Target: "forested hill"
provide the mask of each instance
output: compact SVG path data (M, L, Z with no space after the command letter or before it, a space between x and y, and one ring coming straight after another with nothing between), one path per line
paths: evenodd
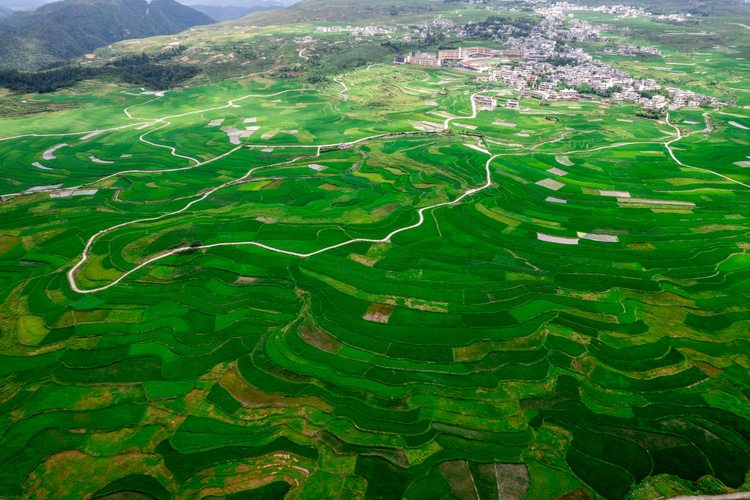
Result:
M45 5L33 12L16 12L13 16L0 20L0 69L34 70L59 60L72 58L91 52L95 49L120 40L178 33L193 26L210 24L214 21L205 14L171 0L153 0L150 4L143 0L65 0Z

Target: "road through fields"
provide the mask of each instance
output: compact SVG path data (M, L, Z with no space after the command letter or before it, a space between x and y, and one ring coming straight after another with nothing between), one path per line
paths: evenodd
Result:
M251 245L274 252L302 258L309 257L356 242L384 243L389 242L395 235L421 226L425 220L424 213L441 207L455 205L493 185L490 165L494 159L504 156L513 156L526 153L525 151L495 154L480 149L491 157L485 162L486 180L483 185L470 189L454 200L417 209L418 219L414 224L397 229L380 239L355 238L308 253L294 252L252 241L230 242L212 244L193 247L182 247L160 254L145 261L107 285L92 289L82 289L76 284L75 273L87 261L89 252L93 244L98 237L122 227L134 224L154 221L182 213L222 188L242 182L259 169L283 165L301 160L308 155L303 156L278 164L255 167L242 177L205 191L200 197L190 202L181 209L152 218L140 219L119 224L103 230L89 238L78 262L68 271L67 276L71 288L78 293L94 293L116 285L133 273L161 259L184 252L223 246L238 246ZM243 146L240 146L212 160L200 162L194 158L178 154L173 147L154 143L145 139L146 135L169 125L167 120L184 116L232 107L234 103L251 97L262 98L274 96L288 92L315 90L316 89L291 89L267 95L249 95L228 101L226 105L204 110L195 111L156 119L145 119L147 124L163 123L162 126L144 133L139 140L156 147L169 148L174 156L190 160L196 164L185 167L155 171L134 170L117 173L77 187L82 187L109 178L126 173L155 173L185 170L209 163L233 153ZM593 151L637 144L662 144L668 151L673 160L683 166L705 171L746 187L750 186L712 171L683 164L676 158L670 145L683 138L678 127L670 123L667 114L667 124L676 130L678 136L665 142L649 141L619 143L594 149L563 152L559 154L589 153ZM477 106L474 98L482 92L471 94L472 115L451 117L444 121L443 130L447 131L451 121L457 119L474 119L477 115ZM347 143L335 144L326 146L346 146L393 134L378 134ZM345 87L337 94L342 95L349 89L339 76L333 80ZM275 147L304 147L317 148L317 157L322 146L281 145ZM143 119L132 116L128 110L132 107L148 103L141 103L126 108L125 113L132 119ZM564 140L564 133L560 138L549 142Z

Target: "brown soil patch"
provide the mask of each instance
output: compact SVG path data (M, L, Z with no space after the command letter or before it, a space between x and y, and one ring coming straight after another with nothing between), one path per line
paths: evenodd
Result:
M698 368L709 376L715 377L722 373L721 369L708 363L700 361L693 361L693 365Z
M468 462L461 460L455 460L439 463L438 468L443 476L449 483L455 496L462 500L476 500L476 488L468 466Z
M326 183L318 187L321 189L329 191L336 191L340 189L340 187L330 183Z
M656 248L653 244L649 243L630 243L625 245L630 249L633 250L642 251L646 251L655 250Z
M552 500L595 500L595 498L585 487L581 487L559 496Z
M364 255L352 253L348 255L349 259L367 266L371 267L380 259L370 259Z
M530 478L528 470L525 464L500 463L495 464L499 494L499 498L505 499L522 500L525 496L530 486Z
M233 283L236 284L251 284L255 283L258 279L259 278L244 276L239 276L235 282Z
M232 364L224 375L220 381L221 385L238 401L245 407L280 406L292 407L297 406L310 406L324 412L333 412L333 407L322 399L316 396L296 397L288 397L277 394L264 393L244 380L237 369L235 364Z
M321 350L335 353L344 345L328 333L314 326L308 326L307 324L303 324L300 328L300 335L306 343L314 346Z
M386 324L388 323L391 314L392 314L394 307L393 305L382 304L373 302L363 317L364 320Z
M379 216L384 217L388 215L398 208L399 206L398 204L394 203L392 204L384 205L374 210L373 213Z

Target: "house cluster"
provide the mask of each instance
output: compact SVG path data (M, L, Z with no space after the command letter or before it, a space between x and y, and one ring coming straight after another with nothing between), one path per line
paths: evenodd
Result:
M718 99L689 91L666 86L662 92L662 87L653 79L632 79L627 72L615 70L606 65L596 65L588 63L574 67L554 67L547 63L538 63L528 62L518 66L503 65L486 76L477 77L477 81L490 82L501 82L516 89L519 93L519 98L530 97L545 100L572 99L593 99L582 95L573 87L588 83L595 91L620 90L611 94L611 99L603 99L603 102L631 102L642 105L646 109L666 109L673 111L683 107L696 108L703 104L720 105Z
M717 98L693 92L693 91L680 89L671 87L665 87L673 101L669 108L669 110L679 109L679 107L686 107L693 108L698 107L703 103L705 103L714 106L721 104Z
M347 31L351 31L352 27L348 26L344 29L343 30L341 26L334 26L330 27L318 27L315 31L319 33L330 32L340 32L345 30Z
M702 104L715 105L719 105L718 99L713 97L697 94L691 91L673 88L666 88L670 96L658 94L649 98L643 96L632 87L622 92L612 94L612 100L618 102L627 101L642 105L643 109L650 109L676 111L683 107L692 108L699 108Z
M661 51L659 49L651 47L640 47L630 44L620 44L616 51L612 48L605 48L601 50L602 54L612 55L633 56L640 54L661 55Z
M482 47L461 47L454 49L441 50L437 53L421 52L398 55L394 63L433 67L451 66L461 70L482 73L475 80L483 82L501 82L518 90L519 98L532 97L546 100L569 99L594 99L580 94L574 87L584 84L589 85L597 93L611 96L611 100L606 98L601 102L633 102L647 109L665 109L674 110L684 107L698 107L705 104L718 105L719 101L715 98L677 89L666 88L662 90L654 79L633 79L628 72L616 70L587 54L580 48L573 48L564 43L561 47L562 40L580 41L599 39L601 31L614 28L607 25L593 26L584 21L565 17L570 10L584 10L609 13L624 16L643 16L651 14L639 8L620 5L608 7L580 7L562 1L536 11L545 17L535 26L509 25L499 23L458 25L447 19L436 19L432 25L444 30L455 30L455 34L489 35L510 48L503 50L495 50ZM605 48L600 53L630 56L640 54L662 55L659 49L620 43L616 48ZM555 66L544 60L555 56L561 56L575 61L573 65ZM491 97L478 97L477 104L484 108L498 105ZM413 33L426 37L432 26L422 24ZM505 107L519 106L517 101L510 100Z
M554 17L572 16L567 12L574 11L584 11L597 12L617 15L622 18L629 17L649 16L651 14L638 7L621 5L592 7L582 6L575 4L571 4L567 2L560 2L544 7L539 7L535 8L535 13L539 15Z
M569 29L560 28L561 23L553 19L547 18L532 29L531 33L526 36L508 36L506 40L496 37L498 41L510 46L513 50L522 50L526 59L537 60L552 56L556 48L556 40L587 41L599 39L600 33L599 27L592 26L585 22L579 22L573 19L569 24ZM591 60L582 50L574 51L570 49L566 57L577 57L580 61Z
M437 27L443 29L452 29L455 27L455 23L448 19L444 19L441 18L434 20L433 24Z
M684 14L680 14L660 15L655 17L655 19L660 20L678 22L684 22L690 19L692 16L689 12Z
M385 35L396 30L397 28L393 26L378 26L356 27L348 26L344 27L338 26L332 26L330 27L319 27L316 29L316 33L336 32L350 32L350 36L362 36Z
M497 106L497 102L496 98L492 96L480 95L474 95L474 101L480 110L488 109L492 110Z

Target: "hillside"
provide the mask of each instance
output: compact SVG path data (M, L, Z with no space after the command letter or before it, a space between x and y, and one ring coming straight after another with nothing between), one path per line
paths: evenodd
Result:
M238 6L234 6L196 5L191 5L192 8L207 15L216 21L228 21L242 18L258 11L282 9L282 4L260 4L246 7Z
M277 25L294 23L319 21L326 22L355 22L365 20L369 22L400 22L407 15L412 21L415 15L424 15L426 20L432 11L440 11L444 6L443 2L433 2L429 0L407 0L396 2L385 0L376 0L369 2L363 2L355 0L304 0L285 9L256 12L242 19L243 24L258 26Z
M150 4L143 0L65 0L45 5L33 12L17 12L9 18L0 19L0 69L33 70L56 61L67 59L91 52L95 49L124 39L145 37L178 33L192 26L214 23L210 17L189 7L180 4L173 0L153 0Z

